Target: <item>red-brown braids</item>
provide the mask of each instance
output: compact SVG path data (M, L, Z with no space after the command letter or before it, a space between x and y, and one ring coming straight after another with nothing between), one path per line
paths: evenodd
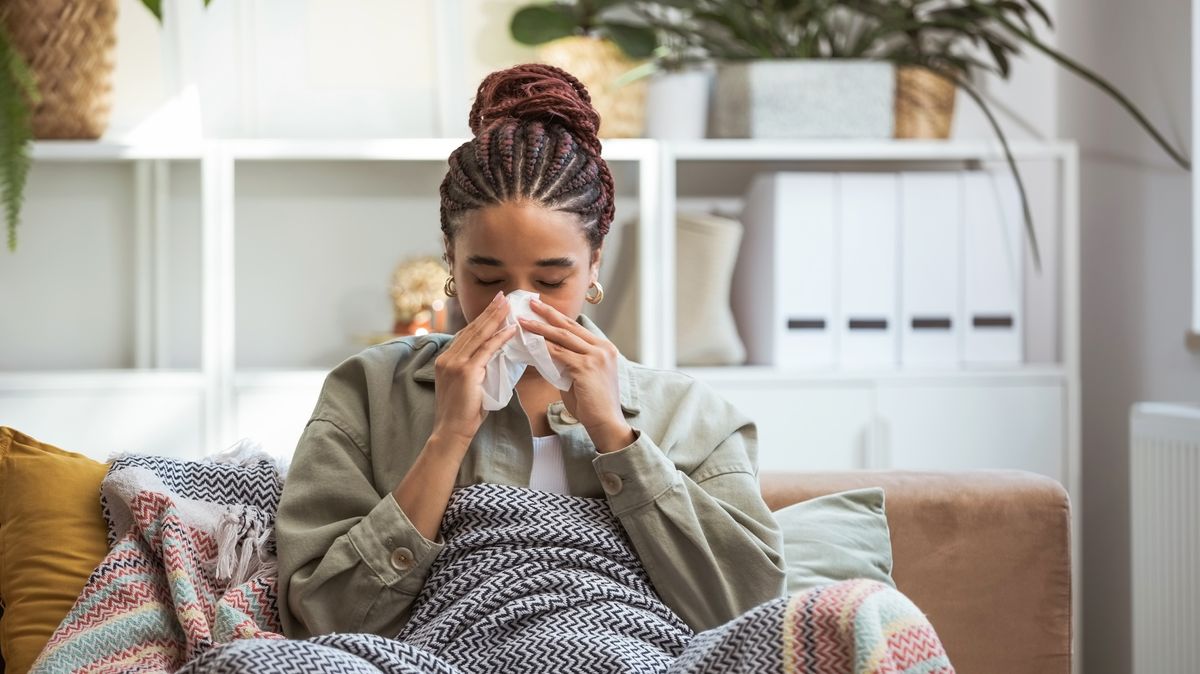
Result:
M526 64L491 73L480 85L468 119L474 138L454 150L449 159L449 170L441 185L441 229L451 242L464 214L472 210L507 201L529 199L549 208L579 214L592 249L599 248L614 218L614 184L608 166L601 156L601 143L597 136L600 119L582 82L561 68L540 64Z

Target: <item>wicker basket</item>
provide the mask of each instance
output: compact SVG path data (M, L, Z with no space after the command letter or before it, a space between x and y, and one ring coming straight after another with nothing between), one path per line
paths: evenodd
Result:
M112 74L115 60L117 0L3 0L0 4L0 20L12 41L13 47L29 65L41 96L41 101L32 111L32 125L35 139L95 139L102 135L108 124L111 105Z
M557 39L538 48L538 57L542 62L559 67L573 74L586 86L601 120L599 136L610 138L641 137L644 127L646 83L644 79L619 87L614 85L615 80L639 63L628 58L611 40L578 36Z
M945 139L950 136L956 97L956 87L953 82L923 67L903 66L896 69L895 138L924 139Z

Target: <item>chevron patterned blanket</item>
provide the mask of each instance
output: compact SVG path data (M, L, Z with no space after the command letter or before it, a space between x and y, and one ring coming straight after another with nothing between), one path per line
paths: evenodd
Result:
M657 596L621 526L604 501L485 483L455 490L443 522L444 547L403 631L394 638L363 634L334 634L290 641L279 635L271 530L281 482L270 461L248 461L227 465L134 457L115 462L104 485L105 511L117 541L35 666L34 672L113 672L207 674L280 674L298 671L435 674L510 672L780 672L785 674L953 672L926 617L897 590L868 580L848 581L769 601L718 627L695 635Z
M297 671L436 674L551 672L693 673L772 672L795 674L953 673L939 640L922 613L898 591L874 581L853 580L770 601L717 628L695 635L657 596L621 526L603 499L590 499L493 484L479 484L455 490L441 527L445 543L405 628L393 639L361 634L328 634L301 641L243 640L215 648L183 668L187 674L280 674Z
M93 572L71 612L60 625L31 671L37 674L90 673L159 673L176 671L188 661L222 643L245 638L281 638L276 604L273 524L283 482L274 460L251 445L240 444L228 453L202 462L134 455L114 459L102 484L102 503L109 528L110 552Z

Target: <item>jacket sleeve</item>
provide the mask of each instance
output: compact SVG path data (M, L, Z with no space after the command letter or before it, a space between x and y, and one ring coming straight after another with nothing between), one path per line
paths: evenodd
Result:
M383 494L372 481L371 455L363 419L357 419L355 410L364 409L354 398L366 395L345 372L334 371L327 380L315 412L302 433L286 479L276 523L279 558L279 606L283 630L288 637L301 638L331 632L367 632L394 637L408 620L411 604L424 584L431 565L443 547L440 541L429 541L413 526L385 485Z
M676 428L674 434L680 443L689 443L682 453L701 456L684 471L644 432L638 430L636 442L618 451L597 456L593 462L612 509L625 528L655 588L666 604L697 632L721 625L755 606L786 594L781 531L761 496L756 465L756 426L714 393L707 397L707 419L684 419L694 432Z

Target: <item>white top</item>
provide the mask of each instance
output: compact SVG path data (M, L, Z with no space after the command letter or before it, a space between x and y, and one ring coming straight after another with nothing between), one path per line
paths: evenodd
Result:
M564 494L569 494L560 438L556 435L539 437L533 436L533 464L529 485L531 489L554 492Z

